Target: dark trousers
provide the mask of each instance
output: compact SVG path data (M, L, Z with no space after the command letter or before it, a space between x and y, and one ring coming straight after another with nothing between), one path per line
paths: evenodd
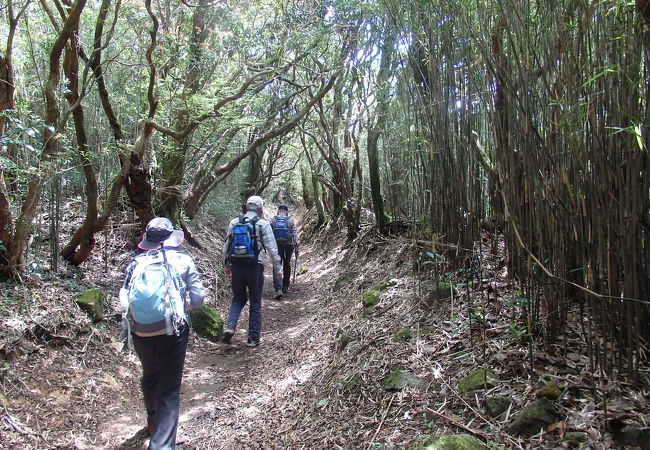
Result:
M261 335L262 319L262 295L264 279L264 265L255 263L250 265L232 266L232 270L231 285L233 293L233 298L230 309L227 323L227 327L235 331L240 314L247 302L250 300L248 336L255 339L259 340Z
M274 268L273 281L275 291L282 288L285 290L289 288L291 277L291 260L294 249L294 246L291 244L282 244L278 243L278 251L282 261L283 269L283 277L281 280L277 278Z
M176 438L179 416L180 393L183 370L189 335L189 326L184 326L179 334L144 337L133 335L133 343L136 353L140 359L143 371L141 385L147 416L147 421L151 430L151 437L148 450L166 450L175 448Z

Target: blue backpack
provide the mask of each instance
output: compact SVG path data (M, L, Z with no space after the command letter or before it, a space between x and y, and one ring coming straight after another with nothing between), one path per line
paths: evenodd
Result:
M137 263L132 273L128 287L126 311L127 323L130 327L132 321L138 324L166 330L166 334L170 335L179 329L187 319L184 309L184 303L180 292L182 281L174 268L167 261L164 250L160 251L154 250L134 258Z
M257 263L259 251L258 249L256 231L256 224L260 218L256 216L252 219L246 216L240 216L238 222L233 225L231 229L231 241L229 245L229 257L230 263L235 265L240 264L248 264Z
M275 238L278 243L288 243L291 239L291 233L289 229L289 216L275 216L274 219L273 230Z

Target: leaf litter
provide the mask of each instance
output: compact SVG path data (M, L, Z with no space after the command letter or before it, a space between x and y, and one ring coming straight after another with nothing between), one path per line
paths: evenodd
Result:
M583 431L585 438L579 446L604 449L612 446L611 419L647 425L649 419L647 365L636 384L608 379L603 373L591 373L578 320L568 329L561 345L545 347L534 341L532 367L529 347L512 330L513 307L509 300L517 296L518 285L508 278L500 255L483 255L482 279L470 284L465 276L449 275L457 293L427 305L427 275L412 272L421 243L407 238L384 238L367 229L353 245L345 244L345 233L331 229L305 240L299 268L306 268L283 300L273 301L269 275L265 282L263 343L253 350L244 346L247 315L243 314L232 347L191 336L181 396L181 415L177 449L289 448L410 448L433 435L467 433L479 438L490 448L560 448L569 446L561 440L568 431ZM0 294L15 303L15 309L4 308L0 315L1 400L0 448L145 448L146 438L141 431L145 418L139 386L140 367L134 353L123 353L117 338L120 324L110 316L96 325L71 304L81 288L98 287L108 293L109 313L118 314L116 296L128 258L124 244L128 229L111 230L110 265L98 255L83 267L83 278L77 272L24 286L3 285ZM550 379L561 387L560 420L531 438L509 437L504 428L524 405L535 399L535 391ZM208 303L225 316L231 295L215 251L191 249L208 290ZM497 386L469 394L459 392L459 382L474 368L487 368L498 376ZM380 381L393 370L409 371L421 382L394 392L383 388ZM364 316L360 298L365 291L390 278L398 282L380 292L380 302L370 314ZM487 396L507 396L513 401L506 413L490 419L482 404ZM220 249L218 236L204 248ZM349 279L335 288L336 280L345 275ZM404 340L395 336L407 328Z

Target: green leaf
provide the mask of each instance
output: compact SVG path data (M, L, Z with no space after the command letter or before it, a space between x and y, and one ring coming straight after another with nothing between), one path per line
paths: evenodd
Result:
M609 73L615 73L619 72L619 66L614 64L607 67L603 70L597 74L592 77L584 83L582 84L582 88L590 86L592 84L597 80L603 76Z
M647 150L644 143L642 133L641 125L639 124L634 127L634 131L637 143L638 146L640 150Z

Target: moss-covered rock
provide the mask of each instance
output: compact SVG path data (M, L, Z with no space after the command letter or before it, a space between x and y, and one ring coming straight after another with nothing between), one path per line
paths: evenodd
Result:
M380 291L375 289L371 289L363 293L362 298L362 303L364 307L371 307L375 306L379 303L380 297Z
M563 438L563 442L564 442L570 446L575 447L581 447L581 444L587 441L588 435L584 432L577 432L569 431L571 432L566 432Z
M498 381L495 375L489 371L484 369L477 369L470 372L468 376L459 383L458 387L461 393L467 394L479 390L495 386L497 381Z
M376 289L371 289L363 293L361 300L363 305L363 311L362 316L365 317L371 315L374 310L375 306L379 303L380 299L380 291Z
M484 405L485 409L489 416L494 418L499 416L508 410L508 409L512 403L511 397L502 396L500 397L489 397L484 400Z
M393 336L393 342L404 342L409 340L420 335L424 335L430 333L436 329L432 326L428 325L425 325L418 328L412 328L408 327L398 331Z
M381 282L377 287L378 291L382 291L390 287L392 287L398 284L398 279L394 278L391 279L386 281Z
M349 283L354 277L352 274L344 274L337 278L334 284L333 291L336 292Z
M551 381L547 383L546 382L545 386L536 391L536 398L545 398L553 401L559 399L562 394L562 392L555 381Z
M192 327L199 336L213 342L217 343L223 334L224 328L224 321L217 311L205 304L191 312Z
M643 449L650 449L650 428L646 427L630 426L619 432L614 435L614 441L616 444L626 448L631 447L637 447Z
M402 342L407 341L412 338L414 332L412 328L405 328L393 334L393 341L396 342Z
M553 402L547 399L542 398L526 406L514 419L507 429L510 434L525 436L532 436L540 432L540 430L544 429L558 420L558 414Z
M338 328L336 334L336 344L335 346L337 351L340 352L344 350L347 346L353 339L353 336L348 332L342 328Z
M460 434L458 435L446 435L434 437L421 446L415 447L415 450L479 450L487 448L483 442L473 436L466 434Z
M385 389L391 391L397 391L409 387L417 387L422 385L422 380L416 377L412 372L400 370L394 370L381 380L381 386Z
M344 383L344 388L348 390L351 390L357 387L361 384L361 379L355 374L353 374L345 378Z
M79 306L79 308L88 314L93 321L99 321L103 319L105 310L104 294L96 288L87 290L75 299L75 303Z
M429 307L435 306L439 300L447 299L457 295L457 292L453 285L446 282L440 281L434 285L429 292L426 298L426 302Z

